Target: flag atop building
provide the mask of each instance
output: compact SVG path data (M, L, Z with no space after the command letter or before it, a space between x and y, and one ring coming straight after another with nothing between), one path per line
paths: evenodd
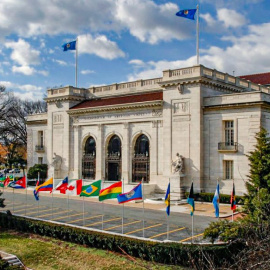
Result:
M104 201L102 200L117 198L118 195L122 193L122 181L120 181L113 184L108 187L101 190L100 189L99 197L99 201Z
M39 200L39 196L38 193L42 191L52 191L53 189L53 178L51 178L49 179L42 184L36 187L33 192L36 199L37 200Z
M197 9L185 9L178 11L176 14L176 16L183 17L189 19L194 20L194 17L196 13Z
M190 189L190 192L187 200L188 204L192 205L191 206L191 210L190 214L192 217L195 210L195 206L194 195L193 185L193 181Z
M217 184L217 187L214 195L213 202L212 200L215 210L215 215L218 219L219 215L219 199L220 195L219 190L219 184Z
M117 196L118 202L119 204L128 202L134 200L141 200L142 198L142 184L140 183L134 188L130 191L126 193L120 194Z
M66 43L62 45L63 49L63 51L74 50L76 50L76 41L77 40Z
M94 183L88 185L82 186L82 190L80 194L80 196L87 197L95 196L99 196L99 193L101 189L101 180L100 180L93 182Z
M236 203L235 190L235 186L233 182L233 189L231 195L230 204L231 202L231 210L234 211L236 210Z
M18 189L26 188L26 178L24 175L23 177L16 181L13 181L9 183L9 187L13 188Z
M167 189L167 191L165 197L165 204L167 205L166 210L167 215L169 216L170 214L170 184L169 182Z
M75 180L71 182L68 186L66 190L66 194L69 195L80 195L80 194L82 190L82 179L78 179L80 180Z
M68 177L64 177L66 178L63 180L56 186L55 190L61 191L59 192L62 194L66 194L66 192L68 185Z

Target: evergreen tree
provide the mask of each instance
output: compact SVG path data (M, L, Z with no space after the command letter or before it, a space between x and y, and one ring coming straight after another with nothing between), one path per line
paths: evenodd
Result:
M270 139L267 132L265 128L261 128L261 129L255 136L257 143L254 150L249 153L248 157L250 164L250 173L248 176L248 180L246 183L247 193L245 197L245 208L246 212L252 215L254 211L258 210L258 207L262 207L260 201L263 203L265 195L270 194ZM265 198L265 201L268 201L268 198ZM260 213L262 210L260 208Z

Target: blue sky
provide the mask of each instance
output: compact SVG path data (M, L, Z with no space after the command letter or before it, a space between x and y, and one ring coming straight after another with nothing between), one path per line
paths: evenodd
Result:
M270 0L183 0L179 1L155 0L39 0L0 0L0 84L5 85L8 91L12 91L22 99L41 99L48 88L58 86L75 84L75 56L74 51L63 52L61 45L78 37L79 42L78 53L78 87L87 87L95 85L101 85L133 80L158 77L162 76L162 70L180 68L196 64L196 22L175 16L178 9L195 8L198 2L200 6L200 63L211 68L238 75L256 73L269 72L270 54Z

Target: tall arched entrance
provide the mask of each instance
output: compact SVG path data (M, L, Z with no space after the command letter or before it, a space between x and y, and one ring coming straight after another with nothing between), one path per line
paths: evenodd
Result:
M86 142L85 144L83 157L82 162L82 177L85 179L95 179L96 173L96 143L94 138L93 137L89 137Z
M119 181L121 180L122 168L122 164L121 155L122 157L121 148L121 142L120 138L116 135L112 136L108 144L106 162L106 180L113 181Z
M150 176L149 171L150 173L150 159L149 144L149 140L147 136L143 134L137 138L135 145L134 151L134 155L132 161L132 182L140 182L143 177L145 182L149 182Z

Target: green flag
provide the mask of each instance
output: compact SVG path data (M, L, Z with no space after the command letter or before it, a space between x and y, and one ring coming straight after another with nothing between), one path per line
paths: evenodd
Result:
M90 197L93 196L99 196L99 192L101 188L101 180L97 180L99 181L96 181L89 185L86 185L82 187L82 192L81 190L80 196Z

